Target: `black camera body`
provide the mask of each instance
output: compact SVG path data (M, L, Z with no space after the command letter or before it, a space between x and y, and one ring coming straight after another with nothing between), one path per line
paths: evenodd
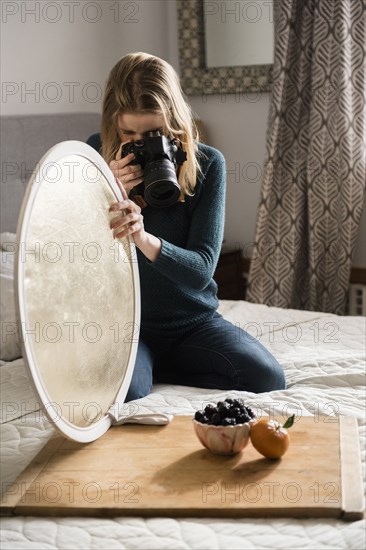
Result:
M175 139L170 139L158 132L150 132L148 137L125 144L122 148L122 158L126 157L129 153L134 153L135 159L130 163L135 165L140 164L144 173L144 182L135 187L131 191L130 196L138 195L142 195L148 204L155 207L166 207L171 206L179 200L181 193L181 188L178 182L176 174L176 169L177 165L181 165L186 160L187 156L181 147L177 146Z

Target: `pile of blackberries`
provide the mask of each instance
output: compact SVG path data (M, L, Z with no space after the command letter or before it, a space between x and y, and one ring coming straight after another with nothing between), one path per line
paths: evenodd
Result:
M244 405L244 401L241 399L233 399L229 398L224 401L219 401L215 407L212 403L207 405L204 410L195 412L195 420L201 423L219 426L220 425L227 426L241 424L248 422L253 419L255 415L252 410Z

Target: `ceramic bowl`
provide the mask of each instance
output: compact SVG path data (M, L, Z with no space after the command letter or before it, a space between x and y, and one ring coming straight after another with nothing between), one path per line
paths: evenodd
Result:
M233 426L218 426L200 423L193 418L193 423L196 434L202 445L212 452L212 453L224 455L233 455L243 450L249 442L251 425L256 421L252 420L246 423Z

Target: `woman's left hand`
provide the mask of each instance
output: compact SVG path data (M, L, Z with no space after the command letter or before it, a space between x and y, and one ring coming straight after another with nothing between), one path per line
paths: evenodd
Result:
M111 221L110 226L114 231L114 238L123 238L129 235L132 236L134 242L139 249L146 239L146 236L141 209L135 202L129 199L126 191L120 181L116 177L116 181L118 184L122 193L123 201L112 203L109 210L111 214L116 212L120 213Z

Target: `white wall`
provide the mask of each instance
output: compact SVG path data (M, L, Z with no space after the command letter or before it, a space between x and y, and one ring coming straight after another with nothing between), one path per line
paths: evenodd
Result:
M268 93L264 93L257 96L253 94L240 97L239 103L235 103L235 95L219 96L207 96L207 101L203 101L199 96L191 98L191 103L195 111L205 123L207 131L208 142L223 152L225 156L227 165L227 219L225 227L225 239L227 247L244 249L244 256L250 256L255 235L255 228L260 189L261 175L265 149L265 138L269 97Z
M109 71L119 58L130 51L145 51L163 57L179 71L178 38L175 0L102 0L96 1L82 0L70 2L59 1L1 1L1 62L2 96L1 115L71 112L100 112L102 91ZM234 96L194 96L189 99L194 110L206 126L209 143L222 151L226 157L228 170L227 207L225 236L228 246L244 248L244 255L250 255L255 232L255 225L260 188L260 177L265 151L265 138L269 100L268 94L259 95L251 94L238 98ZM354 264L360 266L366 266L365 236L366 232L366 217L364 213L363 220L363 238L359 237Z
M102 0L96 1L82 0L70 2L62 1L9 1L3 0L1 4L1 51L2 115L66 112L100 112L102 91L109 71L119 58L131 51L146 51L162 57L167 54L169 34L161 31L168 27L167 22L169 11L165 9L168 2L164 0L142 0L130 1Z

